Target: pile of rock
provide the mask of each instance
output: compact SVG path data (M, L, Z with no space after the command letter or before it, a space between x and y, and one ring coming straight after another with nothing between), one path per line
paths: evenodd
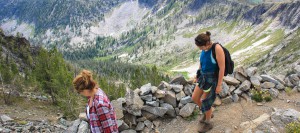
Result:
M112 101L112 103L115 109L117 114L119 130L125 132L148 132L154 130L158 126L160 122L155 120L158 118L167 117L175 118L177 116L187 117L191 115L195 109L196 104L192 103L191 95L195 86L190 82L186 81L184 77L178 76L169 83L162 81L158 87L154 86L149 83L145 85L138 89L132 90L128 90L125 98L120 98L116 100Z
M239 96L244 98L249 99L252 95L250 90L254 89L259 90L268 91L273 98L277 98L280 91L282 91L286 90L286 87L292 88L291 91L294 92L300 91L300 78L300 65L297 65L294 69L293 74L287 75L289 76L279 75L275 75L261 74L261 75L257 73L257 68L253 67L246 69L242 67L237 67L233 75L228 76L224 77L223 90L220 96L227 103L230 102L237 102Z
M117 114L119 130L125 133L128 132L145 132L154 131L158 124L157 118L168 117L174 118L178 116L185 117L189 117L197 107L193 102L191 97L195 86L192 82L188 82L184 77L178 76L168 83L163 80L159 86L152 86L150 83L142 86L141 88L133 90L128 90L125 98L120 98L112 102ZM258 74L257 68L253 67L246 69L242 67L238 67L233 74L225 77L222 86L222 91L217 98L215 104L216 105L226 104L234 102L238 102L241 97L251 101L251 97L252 95L250 90L257 89L268 91L273 98L277 98L280 91L284 91L286 87L294 88L291 91L300 91L300 66L296 66L293 74L286 76L281 75L273 76L265 74Z
M1 115L0 118L0 132L2 133L21 132L42 132L46 133L59 132L65 132L68 126L71 125L72 125L73 122L69 121L67 121L64 119L63 118L59 119L59 122L54 124L49 122L46 120L41 121L35 120L36 121L30 120L31 121L19 120L15 120L10 117L7 115Z

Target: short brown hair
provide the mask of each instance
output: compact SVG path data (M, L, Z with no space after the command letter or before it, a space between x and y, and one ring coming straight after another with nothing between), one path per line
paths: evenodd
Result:
M210 39L211 33L208 31L205 32L207 33L202 33L198 35L195 39L195 44L198 46L204 46L208 43L206 42L212 41Z
M76 91L79 92L83 91L84 90L91 90L98 84L93 80L92 76L92 72L84 69L85 70L82 70L80 74L75 77L73 81L73 85Z

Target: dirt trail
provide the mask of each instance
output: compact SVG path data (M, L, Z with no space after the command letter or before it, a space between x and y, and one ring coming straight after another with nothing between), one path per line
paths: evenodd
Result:
M265 113L271 114L272 108L276 108L285 109L292 108L300 112L300 106L295 106L295 102L300 102L300 93L292 94L294 95L289 96L283 92L281 92L278 98L271 101L273 102L263 103L263 106L258 106L256 102L252 101L253 102L248 102L244 99L240 99L239 103L233 103L216 107L214 113L215 116L212 120L214 127L209 133L223 133L227 130L231 130L233 133L237 133L241 132L238 126L243 122L253 120ZM191 121L185 120L181 118L173 119L162 120L161 126L157 129L162 133L197 133L198 126L198 122L200 115L198 115L196 119ZM287 100L291 100L288 104Z

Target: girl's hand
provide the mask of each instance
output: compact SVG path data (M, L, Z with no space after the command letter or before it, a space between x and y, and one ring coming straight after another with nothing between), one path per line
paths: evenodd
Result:
M219 94L222 90L222 86L220 86L218 85L216 89L216 93Z

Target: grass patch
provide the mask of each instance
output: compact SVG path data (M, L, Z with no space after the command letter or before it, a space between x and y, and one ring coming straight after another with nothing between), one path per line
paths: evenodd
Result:
M111 59L115 56L112 55L108 55L110 56L99 57L93 58L97 61L106 61Z
M232 52L232 53L237 51L241 49L243 49L249 46L253 43L260 39L260 38L264 38L262 37L267 36L265 34L257 38L257 36L256 35L261 33L261 32L265 31L266 28L270 25L272 21L269 21L265 22L261 28L256 32L255 33L248 36L247 36L251 29L252 28L248 28L246 33L244 34L236 40L233 41L228 44L227 47L228 47L230 52ZM235 45L239 40L243 40L241 39L245 39L237 45Z
M238 23L237 21L233 21L226 29L227 33L233 32L232 31L234 28L234 26L235 28Z
M29 122L22 120L21 121L17 121L18 124L23 125L25 125Z
M277 30L270 35L270 39L262 44L260 47L266 47L270 46L269 50L261 51L261 48L254 48L251 53L247 54L250 55L250 56L242 62L242 64L247 65L249 65L258 60L263 56L267 54L271 51L273 47L277 46L284 38L284 31L280 29L278 30ZM269 35L266 34L264 34L255 40L258 41L263 38Z
M285 91L289 97L290 96L292 95L292 88L288 87L285 88Z
M300 35L300 30L299 28L296 32L297 34L295 36L288 45L278 52L278 57L280 57L291 54L292 53L295 51L297 51L299 49Z
M189 79L188 72L170 72L171 76L174 75L172 76L178 75L182 75L185 79Z
M196 119L197 119L198 115L199 115L200 111L196 109L197 110L194 110L192 114L191 115L191 116L184 118L184 119L188 121L192 121Z

